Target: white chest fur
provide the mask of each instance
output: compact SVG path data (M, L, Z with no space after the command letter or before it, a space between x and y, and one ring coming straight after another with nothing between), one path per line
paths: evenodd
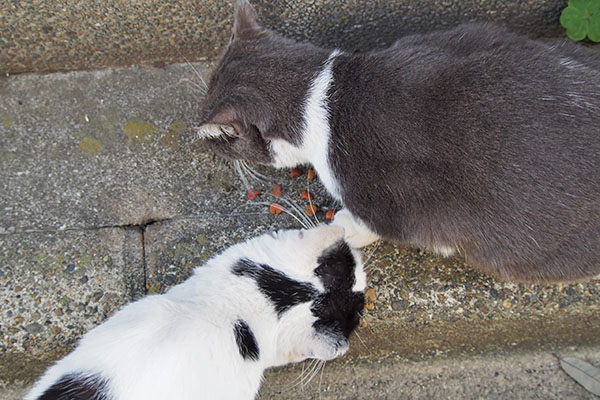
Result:
M297 147L284 140L272 140L271 145L275 160L274 166L279 168L290 167L305 163L311 163L314 167L324 185L334 198L341 201L341 194L339 185L334 176L329 160L330 138L329 112L327 101L327 93L333 81L332 67L336 56L340 54L340 50L334 50L328 58L323 68L312 83L307 95L304 107L302 139L301 147Z

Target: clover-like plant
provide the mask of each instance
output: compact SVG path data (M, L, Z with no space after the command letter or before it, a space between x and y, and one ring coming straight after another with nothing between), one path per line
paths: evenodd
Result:
M595 42L600 42L600 0L569 0L567 8L564 9L560 17L560 22L567 30L567 36L573 40L583 40L587 35L589 39Z

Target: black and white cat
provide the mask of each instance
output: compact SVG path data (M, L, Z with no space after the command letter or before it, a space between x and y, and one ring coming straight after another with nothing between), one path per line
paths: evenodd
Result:
M325 49L286 39L260 25L252 7L246 0L237 1L232 39L212 77L203 106L204 119L197 131L215 153L229 159L245 159L282 168L311 163L328 191L346 207L333 221L345 228L350 244L360 247L381 237L397 243L424 246L446 255L458 251L469 262L487 273L514 280L537 281L577 280L600 274L600 56L572 43L537 41L489 25L469 24L451 30L405 37L386 50L360 54Z
M261 236L233 246L195 270L190 278L161 295L151 295L128 305L83 337L76 349L49 369L31 390L25 399L96 399L100 400L141 399L208 399L212 400L253 399L258 391L264 369L306 359L330 360L344 354L348 348L348 338L358 324L359 314L363 307L366 278L360 255L343 240L343 229L331 226L321 226L308 230L283 230Z

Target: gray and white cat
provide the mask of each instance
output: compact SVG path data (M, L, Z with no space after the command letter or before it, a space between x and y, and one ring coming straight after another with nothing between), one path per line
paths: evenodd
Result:
M290 167L305 163L312 163L327 190L346 207L333 221L346 229L348 241L355 246L365 245L380 237L397 243L424 246L444 254L458 251L469 263L488 273L513 280L550 281L583 279L600 273L600 57L574 44L531 40L494 26L469 24L450 30L404 37L386 50L357 54L325 49L287 39L262 27L248 1L237 1L232 39L211 79L203 108L203 122L197 131L215 153L228 159L245 159L278 167Z
M283 230L261 236L233 246L195 270L193 276L161 295L151 295L126 306L105 322L86 334L72 353L60 360L43 375L25 399L115 400L144 399L210 400L253 399L258 391L264 370L270 367L308 359L330 360L343 354L348 350L348 338L358 324L359 314L363 307L366 277L360 255L343 240L343 228L323 225L309 230Z

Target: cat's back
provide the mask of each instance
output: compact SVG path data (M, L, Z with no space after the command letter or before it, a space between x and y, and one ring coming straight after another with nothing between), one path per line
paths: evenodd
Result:
M120 399L132 398L157 399L173 398L184 399L196 398L200 393L211 398L250 398L247 393L255 393L263 370L257 365L256 372L242 360L230 344L235 342L232 320L219 309L210 310L216 305L210 302L186 301L179 298L170 298L169 294L149 296L128 305L107 321L86 334L75 351L59 362L46 373L39 385L41 387L60 380L63 376L73 376L75 380L90 376L101 381L110 381L109 393ZM239 383L231 386L231 381L237 379Z
M487 267L487 271L516 279L573 279L598 274L600 204L600 55L572 43L535 40L490 25L468 24L451 30L411 36L401 39L389 49L361 55L341 57L338 66L334 66L337 87L331 98L333 128L332 137L350 156L333 151L331 157L344 187L361 187L360 192L346 190L343 201L350 210L377 228L382 236L406 243L416 243L431 247L452 244L463 249L469 261ZM374 214L368 209L396 209L394 216ZM358 168L353 160L369 159ZM363 193L371 193L369 203L362 200ZM365 133L359 137L349 134L358 130Z
M571 66L573 70L573 65L560 57L570 57L572 61L578 61L581 66L600 72L600 54L565 39L549 39L543 40L530 38L524 35L509 31L498 25L487 23L467 23L448 30L440 30L427 33L410 35L399 39L389 48L372 54L382 54L394 64L407 58L414 60L418 59L432 63L442 62L449 64L462 60L472 62L490 60L502 60L505 68L515 67L509 63L521 64L548 63L554 65L557 60L561 66ZM545 71L534 71L541 74Z
M431 143L443 144L459 138L478 141L512 143L526 154L535 149L520 148L523 144L553 143L552 152L580 151L586 162L598 164L600 157L593 156L600 146L600 54L566 41L534 40L490 24L466 24L450 30L410 36L401 39L388 49L368 54L359 61L364 78L363 91L368 93L392 115L390 123L398 127L414 129ZM376 70L376 74L364 72Z
M457 96L467 99L488 95L488 102L510 98L512 103L522 101L532 102L549 101L553 95L559 101L563 97L567 99L579 91L585 92L594 101L592 108L600 106L599 88L600 84L600 54L565 40L536 40L506 30L496 25L471 23L459 26L450 30L408 36L399 40L388 49L366 55L365 63L380 70L386 78L392 80L397 87L418 94L419 89L427 90L431 97L457 102Z

